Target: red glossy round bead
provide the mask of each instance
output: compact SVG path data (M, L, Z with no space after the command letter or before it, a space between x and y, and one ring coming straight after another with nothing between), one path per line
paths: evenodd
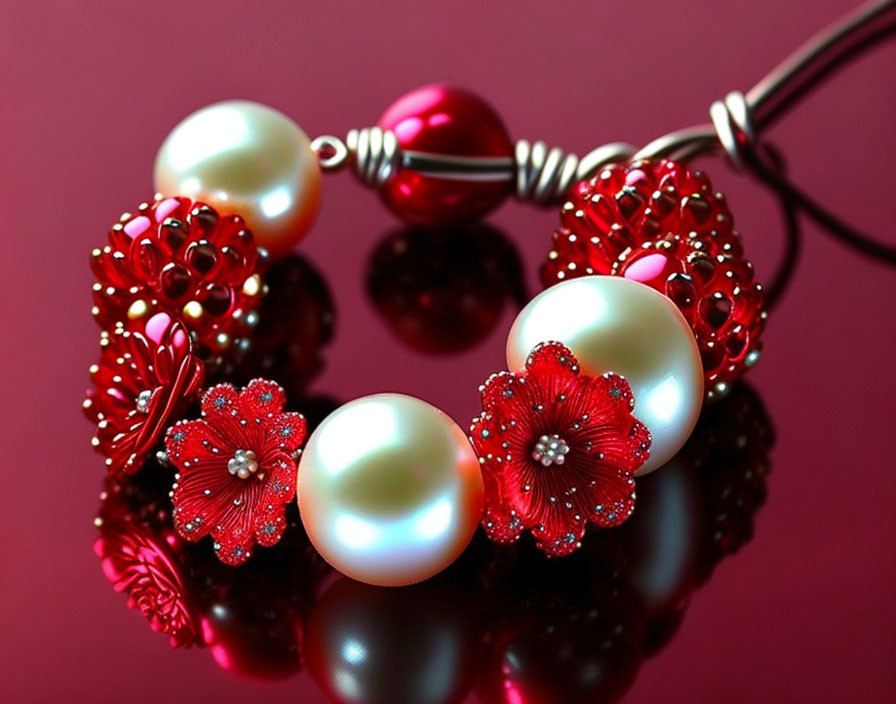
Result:
M394 133L402 150L458 157L511 157L513 150L511 140L501 119L491 106L478 96L464 89L444 84L431 84L409 92L398 99L382 114L378 126ZM401 169L379 191L389 208L405 221L419 225L434 225L474 220L495 208L510 191L510 181L477 181L423 175L407 169Z

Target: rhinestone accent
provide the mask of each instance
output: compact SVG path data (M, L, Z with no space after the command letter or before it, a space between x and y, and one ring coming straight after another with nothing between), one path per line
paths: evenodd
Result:
M149 413L149 405L153 396L153 391L148 389L140 392L136 398L136 408L138 412L145 413Z
M258 469L257 457L254 451L239 449L235 451L234 455L228 462L227 466L228 470L232 475L237 476L242 479L246 479L253 475Z
M566 442L557 434L549 435L542 435L536 443L531 454L532 459L546 467L550 466L554 464L561 465L565 462L565 457L568 453L570 449Z

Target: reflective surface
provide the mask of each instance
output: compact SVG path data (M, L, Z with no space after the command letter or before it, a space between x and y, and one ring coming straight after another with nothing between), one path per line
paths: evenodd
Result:
M702 121L710 101L753 81L805 37L854 4L853 0L818 0L811 8L768 0L745 3L547 3L497 8L477 1L411 10L403 3L303 6L274 0L265 13L248 3L159 3L155 21L140 4L39 2L12 8L0 23L0 95L1 210L3 217L2 375L5 500L0 519L0 622L3 627L1 701L255 701L326 704L341 670L369 694L377 691L362 663L382 664L412 615L427 646L390 657L425 677L401 686L450 701L487 702L508 691L562 695L589 686L598 701L624 692L622 702L769 701L888 702L896 686L892 665L896 627L896 516L885 500L896 490L892 448L896 274L844 250L809 226L796 275L768 321L762 359L748 379L774 423L773 471L765 477L731 454L714 474L692 473L720 443L705 441L689 464L643 478L633 524L617 532L600 533L570 565L470 552L471 568L413 588L418 597L389 608L337 582L275 552L269 565L221 583L215 564L179 580L187 592L199 585L206 603L184 611L192 624L207 621L217 648L174 649L112 586L92 546L103 533L94 526L105 478L79 407L97 351L97 330L90 316L89 254L123 210L152 196L152 160L171 126L200 106L237 96L273 104L315 135L373 123L388 104L411 87L445 77L471 87L496 106L514 137L540 138L583 153L600 142L622 139L642 143L673 128ZM518 305L510 295L490 330L452 354L419 353L383 321L366 283L374 251L397 225L378 198L345 174L325 177L321 214L300 250L327 286L333 316L321 323L325 302L296 268L300 305L282 313L306 332L289 342L289 324L264 356L285 368L312 369L289 395L304 411L387 390L421 396L464 424L478 409L477 385L504 364L504 342ZM895 96L885 79L896 71L891 47L838 75L780 123L771 136L786 153L793 179L863 228L891 238ZM716 159L700 162L728 201L761 280L769 282L785 244L775 199ZM539 291L535 275L559 217L510 200L490 220L517 249L530 295ZM459 282L487 255L473 246L451 279ZM358 616L352 636L367 649L343 648L349 602ZM750 432L746 457L766 451ZM652 527L675 524L679 515L690 517L675 533ZM720 430L738 428L743 421L719 421ZM325 341L301 347L303 334Z
M362 584L331 570L315 552L292 509L287 537L239 571L220 564L203 545L184 544L172 531L164 469L153 465L136 478L107 482L98 514L100 536L95 545L106 578L147 621L150 628L168 636L170 646L204 648L221 669L253 680L276 681L299 676L302 666L332 702L457 703L473 692L479 701L506 704L616 701L630 688L643 661L668 647L685 615L692 593L708 581L719 563L751 541L755 517L765 500L775 430L760 398L750 386L739 383L728 397L705 410L690 442L673 461L639 483L639 508L622 528L589 532L580 551L567 559L549 560L527 540L511 547L492 544L481 533L457 562L434 579L409 587L383 588Z
M483 223L437 229L396 229L381 240L371 254L366 279L368 295L383 323L406 345L423 353L435 355L453 355L469 350L494 333L504 333L498 328L507 305L523 305L529 298L519 254L511 241L496 229Z

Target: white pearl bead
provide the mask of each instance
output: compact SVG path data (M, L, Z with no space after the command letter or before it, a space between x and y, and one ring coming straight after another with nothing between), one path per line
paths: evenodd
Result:
M316 428L302 454L298 474L298 503L303 524L315 548L334 568L359 581L382 586L397 586L419 582L440 572L459 556L471 539L481 517L484 501L484 489L478 459L464 431L442 411L419 399L399 394L378 394L357 399L338 408Z
M649 459L636 474L641 475L656 469L674 456L691 434L701 409L703 397L703 370L695 338L686 320L670 299L644 284L619 277L605 276L587 276L559 283L539 294L520 312L511 329L507 344L507 360L510 371L522 370L530 351L540 342L558 341L566 345L577 357L584 373L594 375L611 371L623 375L632 387L635 401L634 415L650 429L652 437Z
M247 101L226 101L200 109L178 124L165 140L156 158L154 175L156 191L168 196L185 196L205 202L225 214L237 214L244 218L259 244L276 257L287 253L308 231L319 207L321 179L320 168L307 136L289 117L267 106Z

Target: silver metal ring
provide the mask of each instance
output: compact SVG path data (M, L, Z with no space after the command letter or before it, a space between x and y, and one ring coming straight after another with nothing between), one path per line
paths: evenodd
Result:
M347 162L350 155L345 143L339 138L331 135L323 135L316 138L312 141L310 146L312 151L317 155L319 164L323 170L332 170L342 168ZM323 156L325 151L330 151L333 153L329 156Z

